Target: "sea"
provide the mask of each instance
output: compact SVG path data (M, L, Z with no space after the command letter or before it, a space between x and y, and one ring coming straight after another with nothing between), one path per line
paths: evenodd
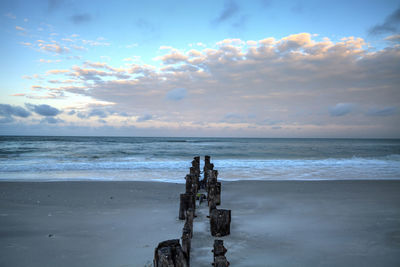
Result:
M400 139L299 139L277 138L193 138L149 137L100 137L0 136L0 180L5 181L156 181L184 183L194 156L201 156L201 169L205 155L210 155L212 162L219 173L219 179L231 181L238 180L385 180L400 179Z

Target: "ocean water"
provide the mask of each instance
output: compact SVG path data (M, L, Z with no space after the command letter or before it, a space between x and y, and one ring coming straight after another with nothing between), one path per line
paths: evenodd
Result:
M393 140L365 139L274 139L240 138L186 138L120 137L22 137L0 136L0 180L56 181L61 180L134 180L147 181L151 180L183 183L194 156L199 155L203 164L204 155L209 155L219 173L219 178L223 180L309 180L400 179L400 139Z

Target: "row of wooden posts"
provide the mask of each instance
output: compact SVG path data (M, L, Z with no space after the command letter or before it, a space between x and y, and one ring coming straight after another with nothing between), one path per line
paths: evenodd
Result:
M206 199L209 209L210 227L212 236L219 237L225 236L230 234L231 210L221 209L216 209L221 203L221 182L217 182L218 171L214 170L214 166L210 161L210 156L204 156L203 180L200 180L201 171L200 170L200 157L196 156L192 162L192 166L189 173L185 178L186 180L185 193L180 194L179 219L185 221L181 236L182 246L179 239L174 239L160 242L155 249L154 258L154 267L190 267L190 262L191 240L193 236L193 221L195 216L196 204L197 199L200 206ZM223 240L215 239L213 248L214 262L211 264L215 267L228 267L229 263L224 255L227 251L223 244ZM206 196L203 192L207 192Z

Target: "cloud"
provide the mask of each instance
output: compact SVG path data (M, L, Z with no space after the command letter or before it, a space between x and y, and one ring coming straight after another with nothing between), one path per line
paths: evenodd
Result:
M56 69L49 72L58 74L57 80L75 80L74 86L57 86L49 88L43 83L39 93L56 90L81 95L97 101L106 101L113 104L113 110L118 113L122 111L132 114L152 114L151 124L158 129L175 129L178 134L180 129L192 129L194 133L204 130L206 135L220 133L224 127L230 127L231 133L257 133L267 136L273 126L283 127L280 132L290 135L301 130L305 137L309 133L315 136L334 136L334 132L341 132L343 137L356 131L362 135L374 127L376 133L388 128L393 133L400 133L400 126L385 121L400 119L397 111L385 120L378 120L382 125L371 125L371 118L364 109L373 103L378 107L398 107L400 103L398 96L398 84L400 84L400 47L391 42L387 42L388 47L372 51L367 47L363 39L351 36L337 41L307 33L298 33L278 39L270 37L249 42L240 39L221 41L221 45L216 45L200 50L180 50L170 47L162 52L165 62L173 58L169 65L158 67L139 62L124 65L118 68L102 62L87 62L60 73ZM142 115L136 120L121 120L119 125L139 123L142 128L144 124L139 122L146 117ZM238 114L240 118L229 116L228 112ZM96 118L112 113L97 113ZM90 116L89 111L84 111L83 117ZM268 125L273 121L280 121L277 125ZM257 114L254 118L245 114ZM121 79L117 74L127 75ZM387 114L389 111L375 113ZM177 50L181 59L178 61Z
M39 46L41 50L53 53L60 54L68 53L70 50L69 48L60 46L60 45L56 43L51 43L53 44L45 44L39 45Z
M148 121L154 118L153 117L153 116L149 114L145 114L143 115L139 117L138 117L136 121L139 122L143 122Z
M51 12L52 12L60 8L65 4L65 0L48 0L48 11Z
M70 20L75 24L80 24L90 22L92 19L91 15L87 13L84 13L80 14L76 14L70 17Z
M166 97L168 100L177 101L183 100L187 95L187 90L184 88L176 88L170 91L166 94Z
M12 19L16 19L16 16L12 13L8 13L4 15L6 16L5 17Z
M52 107L51 106L46 104L38 105L31 104L27 103L26 106L28 109L38 114L39 115L49 117L57 116L58 114L62 113L61 111L56 108Z
M400 42L400 34L396 34L398 35L392 35L385 38L385 40L396 43Z
M30 112L23 108L18 106L15 106L7 104L0 104L0 116L7 117L15 116L17 117L26 118L30 116L31 114Z
M213 24L218 24L223 22L231 18L236 15L239 11L239 8L236 2L232 0L226 0L224 4L224 7L218 17L213 20Z
M18 26L16 26L15 29L22 32L26 32L27 30L25 28Z
M40 122L42 123L55 124L64 122L64 120L58 118L50 117L47 117L43 118Z
M329 111L331 116L337 117L346 115L350 113L354 108L354 104L350 103L339 103L329 109Z
M172 53L162 56L158 59L160 59L164 62L163 63L168 65L186 61L188 58L189 57L185 55L176 50L175 49Z
M39 62L44 63L57 63L62 61L60 60L53 60L39 59Z
M369 29L369 33L373 35L377 35L389 33L395 33L399 32L400 18L400 8L397 8L395 11L385 18L384 22L380 24L378 24Z
M369 116L391 116L396 114L397 110L397 108L395 107L386 107L382 108L371 108L367 111L366 115Z
M92 108L87 111L83 111L79 112L76 113L79 118L84 119L95 117L97 117L103 119L108 117L112 115L115 115L123 117L127 117L129 116L127 113L123 112L119 112L114 110L110 108ZM71 115L75 114L74 112L73 114L69 114Z

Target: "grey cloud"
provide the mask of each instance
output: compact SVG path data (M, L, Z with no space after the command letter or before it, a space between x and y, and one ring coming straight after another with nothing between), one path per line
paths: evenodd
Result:
M166 97L168 100L179 101L185 98L187 94L187 90L184 88L176 88L170 91L166 94Z
M68 115L73 115L77 112L74 110L72 110L68 112Z
M109 108L93 108L88 111L84 112L80 112L76 113L79 118L84 119L94 117L102 118L102 119L106 118L111 115L116 115L124 117L128 117L130 115L125 112L119 112Z
M0 104L0 116L8 117L15 116L25 118L29 117L31 114L30 112L23 108L18 106L15 106L7 104Z
M147 121L153 119L153 116L149 114L145 114L141 116L135 121L140 122L142 122Z
M333 116L337 117L346 115L350 113L354 108L354 104L350 103L339 103L329 109L329 111L331 116Z
M1 117L0 115L0 123L4 124L14 122L14 119L11 117Z
M58 118L50 117L47 117L43 118L40 122L42 123L55 124L64 122L64 120Z
M396 114L397 108L395 107L385 107L383 108L371 108L367 111L366 115L369 116L391 116Z
M231 112L224 115L224 116L220 122L237 123L244 123L245 121L245 120L244 116L238 113Z
M48 11L51 12L52 12L60 8L65 4L65 0L48 0Z
M77 115L78 117L83 119L86 118L94 117L96 116L100 118L104 118L108 117L109 114L110 113L102 109L93 109L88 112L81 112L77 113Z
M81 13L83 14L76 14L70 17L71 21L75 24L80 24L88 22L92 20L92 18L90 14L86 13Z
M217 18L213 20L213 22L214 24L218 24L227 20L233 17L234 16L239 12L239 8L236 2L232 0L229 0L225 1L223 10L221 12Z
M369 33L373 35L376 35L388 33L395 33L399 31L400 19L400 7L393 12L393 13L386 17L383 23L379 24L376 25L369 29Z
M26 107L39 115L49 117L57 116L58 114L62 113L61 111L56 108L52 107L51 106L46 104L38 105L30 104L26 104Z

